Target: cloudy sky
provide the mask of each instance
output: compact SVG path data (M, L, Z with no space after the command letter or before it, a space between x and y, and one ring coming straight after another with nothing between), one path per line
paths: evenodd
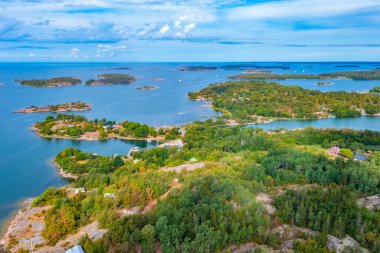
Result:
M153 61L157 62L170 61L182 62L187 61L380 61L380 0L196 0L36 0L0 0L0 61Z

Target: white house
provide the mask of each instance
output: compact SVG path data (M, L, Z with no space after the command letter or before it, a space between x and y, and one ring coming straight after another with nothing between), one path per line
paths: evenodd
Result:
M115 195L112 193L105 193L104 196L106 198L110 198L115 199Z
M84 188L77 188L74 190L74 194L76 195L80 193L85 193L86 192Z

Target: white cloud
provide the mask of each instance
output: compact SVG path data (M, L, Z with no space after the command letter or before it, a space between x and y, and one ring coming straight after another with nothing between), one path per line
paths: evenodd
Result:
M188 33L188 32L196 27L196 23L192 23L185 25L184 29L184 33Z
M169 25L167 24L160 29L160 33L163 34L167 33L170 29Z
M326 17L344 14L361 10L369 10L380 7L380 2L377 0L323 0L288 0L284 1L280 1L270 2L238 7L230 10L228 14L228 18L234 20L248 19L252 20L263 19L286 18L294 19L299 18Z
M80 51L80 49L79 49L75 47L70 50L70 53L69 57L72 58L78 58L78 54Z

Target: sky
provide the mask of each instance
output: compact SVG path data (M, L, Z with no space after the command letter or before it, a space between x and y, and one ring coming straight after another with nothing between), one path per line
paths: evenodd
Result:
M14 0L0 0L0 61L61 61L80 62L84 61L135 62L214 62L255 61L380 61L380 0L196 0Z

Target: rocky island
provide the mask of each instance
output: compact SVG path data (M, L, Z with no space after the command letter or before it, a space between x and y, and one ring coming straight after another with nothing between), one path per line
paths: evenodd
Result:
M31 106L31 107L19 110L16 110L15 113L28 113L49 112L63 112L82 111L91 110L92 108L91 104L80 102L67 102L69 103L64 103L60 104L43 106Z
M133 76L126 74L103 74L101 75L97 75L98 79L91 79L87 81L86 80L86 85L94 86L107 85L129 84L130 84L134 82L136 78Z
M56 78L44 79L16 79L16 81L25 86L42 87L59 87L70 86L83 83L81 82L83 81L79 78L71 77L54 77Z
M151 90L158 89L158 87L157 86L153 86L145 85L143 86L138 87L135 89L140 90Z
M49 115L44 121L36 123L32 128L32 130L36 131L39 136L47 138L54 138L71 139L92 141L97 140L102 140L112 138L116 138L130 140L155 140L160 141L177 139L181 134L179 127L157 128L151 127L145 124L134 122L125 121L121 123L118 123L104 119L98 120L99 119L89 120L83 116L73 115L59 114L55 117Z
M331 82L318 82L317 85L320 86L330 86L334 84Z

